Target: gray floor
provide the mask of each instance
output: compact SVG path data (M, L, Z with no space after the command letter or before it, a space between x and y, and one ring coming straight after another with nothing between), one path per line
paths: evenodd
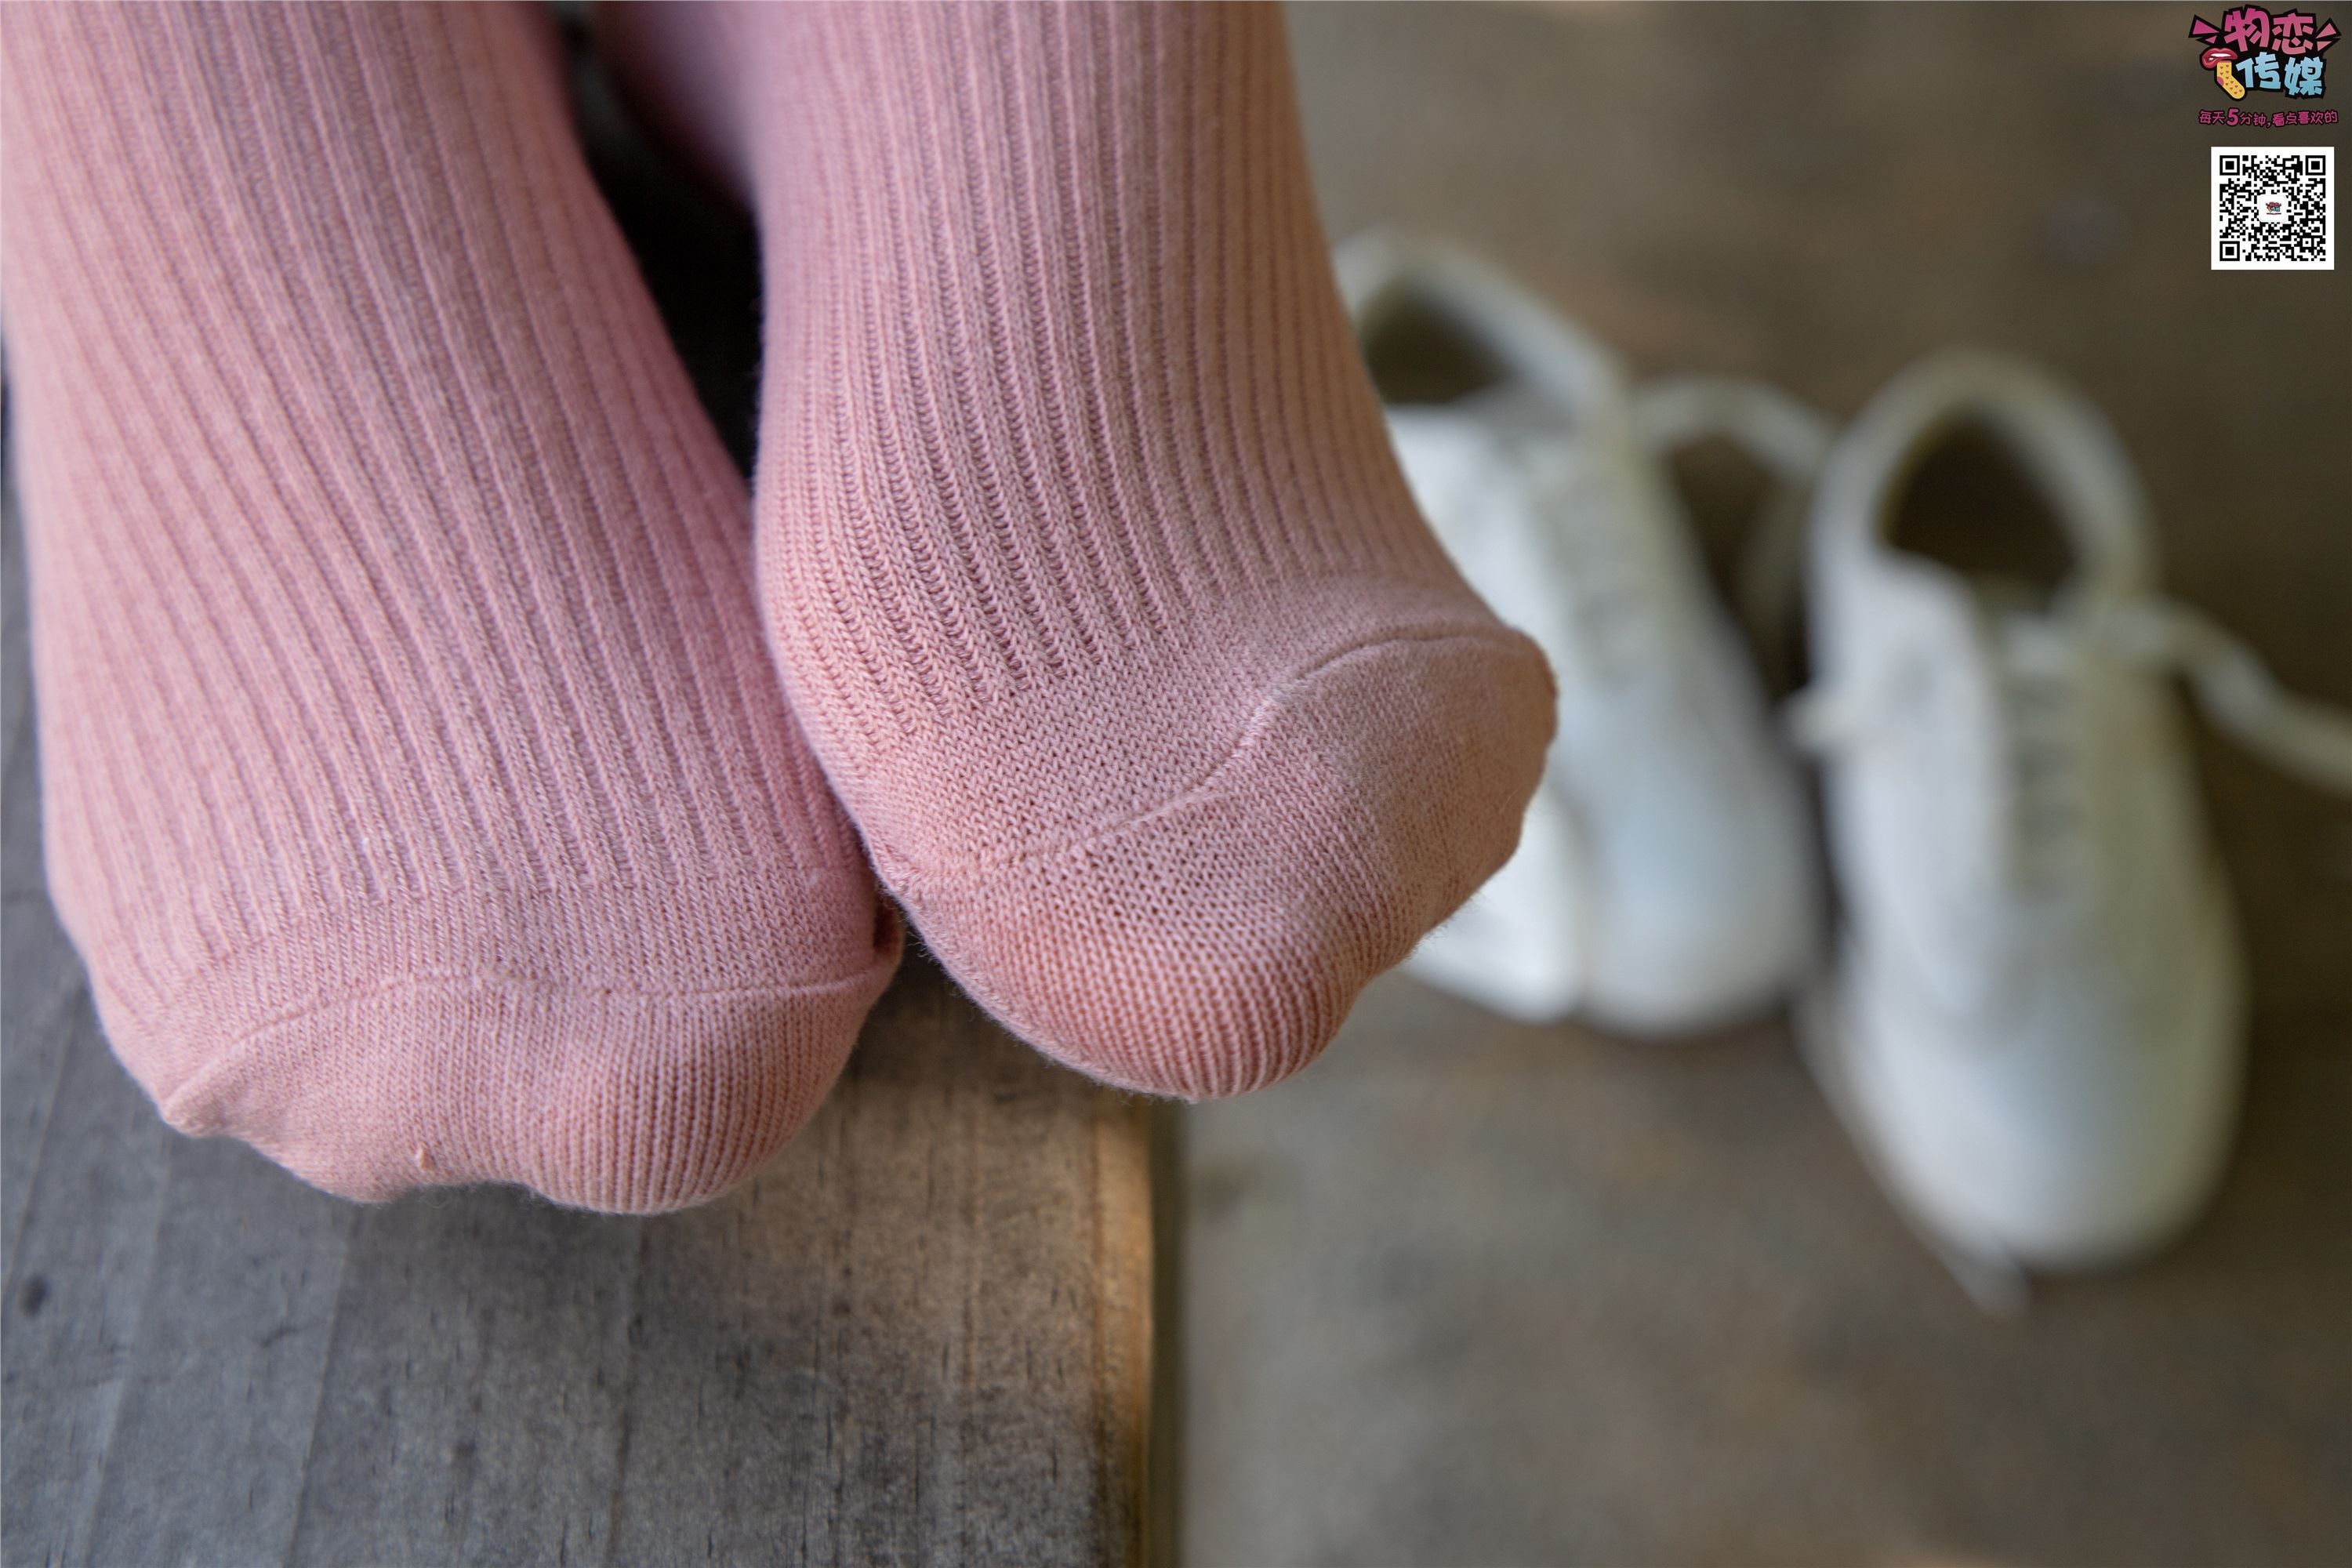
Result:
M2352 816L2208 742L2203 757L2214 816L2246 914L2253 973L2253 1076L2241 1156L2215 1213L2179 1249L2136 1273L2050 1288L2017 1322L1976 1312L1879 1201L1774 1023L1696 1044L1651 1047L1505 1024L1397 977L1378 984L1323 1062L1275 1091L1188 1115L1184 1555L1194 1563L2327 1563L2352 1558ZM2335 277L2211 274L2204 255L2207 82L2199 78L2181 6L2144 8L1298 8L1292 24L1326 216L1336 236L1377 219L1447 231L1486 247L1603 331L1644 371L1696 367L1768 374L1843 413L1915 353L1959 337L2034 353L2087 387L2116 417L2156 500L2171 577L2182 595L2245 630L2291 684L2352 703L2342 616L2352 600L2352 311Z

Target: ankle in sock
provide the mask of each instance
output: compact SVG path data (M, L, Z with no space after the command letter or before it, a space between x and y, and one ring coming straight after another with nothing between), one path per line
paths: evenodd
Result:
M1252 6L902 5L615 7L610 31L621 70L658 120L749 195L762 223L769 312L755 511L767 628L797 710L885 879L948 968L992 1011L1045 1051L1113 1084L1190 1097L1237 1093L1294 1072L1322 1047L1369 977L1393 963L1509 856L1551 731L1553 695L1539 653L1493 619L1452 568L1412 505L1340 306L1309 190L1277 16Z
M178 1128L239 1136L320 1187L369 1200L437 1183L515 1182L575 1206L649 1211L705 1199L753 1172L815 1108L897 958L898 931L782 700L752 605L746 500L579 158L542 19L514 7L23 7L8 18L7 322L30 549L37 691L51 885L119 1056Z

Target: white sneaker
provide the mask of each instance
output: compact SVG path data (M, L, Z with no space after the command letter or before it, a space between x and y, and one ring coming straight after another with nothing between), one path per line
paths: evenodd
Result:
M1811 845L1793 766L1769 722L1747 652L1711 592L1645 423L1664 441L1703 434L1747 394L1687 391L1656 400L1654 422L1638 416L1613 357L1570 322L1482 264L1444 247L1371 235L1341 248L1338 269L1378 381L1396 335L1420 331L1477 372L1412 395L1395 375L1383 385L1395 448L1417 500L1465 575L1501 618L1535 638L1551 663L1559 689L1559 730L1514 859L1408 960L1408 971L1505 1014L1538 1022L1580 1011L1613 1028L1650 1034L1699 1029L1767 1006L1795 985L1810 962L1818 929ZM1766 431L1790 451L1761 455L1783 467L1809 468L1827 433L1806 416L1783 408Z
M2115 435L2090 405L2027 365L1963 350L1932 357L1897 378L1869 405L1832 451L1816 491L1806 569L1815 685L1791 706L1799 738L1823 758L1827 832L1844 922L1829 971L1800 1011L1809 1059L1893 1196L1988 1306L2020 1301L2025 1269L2098 1267L2159 1246L2202 1210L2223 1171L2239 1100L2243 1027L2236 925L2207 835L2167 672L2184 670L2217 721L2280 764L2317 781L2352 788L2352 723L2280 695L2244 650L2188 611L2160 599L2141 492ZM2072 547L2072 572L2043 599L1899 547L1910 477L1963 426L1990 434L2032 479Z

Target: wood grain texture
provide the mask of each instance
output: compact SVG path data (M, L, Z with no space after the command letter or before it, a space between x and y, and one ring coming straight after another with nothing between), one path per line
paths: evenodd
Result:
M177 1137L110 1057L43 881L20 534L10 485L0 549L4 574L5 948L0 948L0 1354L1 1563L192 1564L1132 1563L1171 1528L1153 1491L1154 1281L1153 1109L1049 1065L997 1028L919 954L877 1008L841 1085L799 1140L750 1186L708 1208L651 1220L617 1220L560 1210L512 1189L444 1193L365 1209L315 1194L237 1144ZM759 317L750 226L660 158L584 69L579 110L590 156L715 421L747 459Z
M366 1209L316 1194L240 1146L172 1134L108 1052L42 881L19 528L6 501L5 951L0 951L6 1277L0 1286L1 1555L6 1563L190 1564L1119 1563L1142 1556L1151 1398L1150 1110L1048 1065L1000 1031L919 958L879 1005L842 1085L797 1143L748 1188L700 1211L627 1221L562 1211L511 1189L436 1194Z

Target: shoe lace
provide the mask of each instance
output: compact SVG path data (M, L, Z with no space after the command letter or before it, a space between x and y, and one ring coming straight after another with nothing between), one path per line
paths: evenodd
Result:
M2090 811L2076 667L2035 633L2039 628L2025 622L2012 626L1995 663L2000 729L2008 742L2005 759L2011 827L2009 837L2013 874L2022 887L2044 894L2057 891L2067 870L2077 863L2076 848Z
M1668 643L1654 621L1657 608L1644 552L1651 544L1633 524L1604 467L1614 447L1579 440L1560 442L1548 428L1534 424L1503 437L1502 461L1527 478L1543 515L1557 521L1549 538L1556 555L1548 577L1557 584L1562 615L1558 629L1576 667L1603 685L1622 687L1659 669L1658 650ZM1652 382L1633 395L1629 411L1634 438L1652 455L1662 458L1679 447L1719 436L1748 453L1774 481L1756 542L1743 557L1738 607L1752 626L1779 612L1801 545L1803 506L1810 479L1828 445L1831 427L1821 416L1769 386L1727 377L1679 376Z
M2284 773L2333 793L2352 794L2352 714L2294 695L2283 689L2249 648L2205 616L2177 601L2150 597L2114 607L2106 633L2122 655L2145 668L2183 674L2205 715L2247 750Z
M1719 436L1764 467L1775 486L1738 571L1737 609L1759 647L1769 654L1784 647L1798 602L1811 486L1832 440L1830 422L1806 405L1768 385L1737 378L1698 375L1663 378L1645 386L1633 400L1636 428L1654 453ZM2145 596L2103 605L2092 615L2094 643L2144 672L2183 676L2202 713L2246 750L2292 778L2332 793L2352 795L2352 715L2285 691L2246 645L2192 607L2165 597ZM2077 667L2043 638L2010 638L1999 668L2013 844L2034 878L2063 863L2088 817ZM1786 727L1801 750L1832 750L1908 702L1930 671L1898 669L1869 693L1811 687L1789 700Z
M2287 775L2330 793L2352 795L2352 715L2285 691L2248 647L2203 615L2170 598L2143 597L2100 606L2087 613L2084 642L2145 673L2184 677L2200 711L2243 748ZM2007 816L2014 868L2021 888L2044 893L2057 889L2073 865L2090 812L2080 699L2080 666L2043 627L2014 627L2000 642L1995 660L1998 721L2006 743ZM1898 665L1864 689L1821 683L1794 696L1785 709L1786 726L1798 747L1811 753L1830 753L1885 733L1929 678L1927 670Z
M1638 548L1595 468L1597 456L1587 448L1555 447L1543 454L1539 468L1544 515L1558 521L1554 534L1559 570L1557 581L1565 601L1565 630L1574 644L1580 666L1600 681L1612 685L1626 683L1643 664L1643 649L1652 642L1648 603L1637 558Z

